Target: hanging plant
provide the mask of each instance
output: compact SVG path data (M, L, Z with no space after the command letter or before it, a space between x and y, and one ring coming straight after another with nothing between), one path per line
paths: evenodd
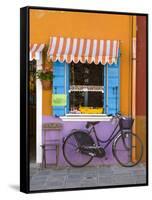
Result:
M37 70L36 74L36 78L41 80L43 89L46 90L50 90L52 85L53 76L53 72L49 70Z

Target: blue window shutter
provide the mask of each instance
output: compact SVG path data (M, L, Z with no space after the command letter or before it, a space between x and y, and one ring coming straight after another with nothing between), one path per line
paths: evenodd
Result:
M66 94L67 96L67 106L53 106L53 115L59 116L63 116L67 113L69 112L69 81L69 66L68 64L64 62L65 63L59 63L61 62L57 61L53 63L53 94Z
M118 58L117 64L114 64L106 66L105 64L104 69L104 109L106 114L114 114L119 111L120 111L120 62Z
M108 65L108 107L107 111L108 113L106 114L114 114L119 111L120 111L120 64L119 57L117 63L117 64Z

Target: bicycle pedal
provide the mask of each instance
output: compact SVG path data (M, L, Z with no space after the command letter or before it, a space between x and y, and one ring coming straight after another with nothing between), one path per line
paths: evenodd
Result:
M90 156L94 157L96 155L93 153L89 153Z

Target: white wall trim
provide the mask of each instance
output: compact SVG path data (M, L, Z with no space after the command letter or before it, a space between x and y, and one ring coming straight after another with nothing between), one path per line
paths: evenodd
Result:
M41 163L42 161L42 151L41 147L42 143L42 85L40 80L38 79L36 79L36 163ZM36 61L36 68L37 70L42 69L42 54L41 52L40 59Z
M99 115L101 114L89 114L91 115L87 114L77 114L73 115L75 114L71 115L69 113L69 115L67 114L66 116L62 116L59 118L63 120L61 121L111 121L112 118L113 117L109 116L103 114Z

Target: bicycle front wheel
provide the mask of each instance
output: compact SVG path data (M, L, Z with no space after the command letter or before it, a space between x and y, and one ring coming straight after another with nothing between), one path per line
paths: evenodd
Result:
M112 147L113 154L119 164L125 167L132 167L136 165L141 161L143 153L143 145L141 140L136 134L129 132L121 134L115 139L115 140Z
M69 164L73 167L83 167L87 165L93 158L93 157L87 154L83 153L82 153L80 145L79 145L77 140L76 139L76 135L74 135L78 133L73 133L69 135L68 136L65 140L63 146L63 153L64 157L68 164Z

